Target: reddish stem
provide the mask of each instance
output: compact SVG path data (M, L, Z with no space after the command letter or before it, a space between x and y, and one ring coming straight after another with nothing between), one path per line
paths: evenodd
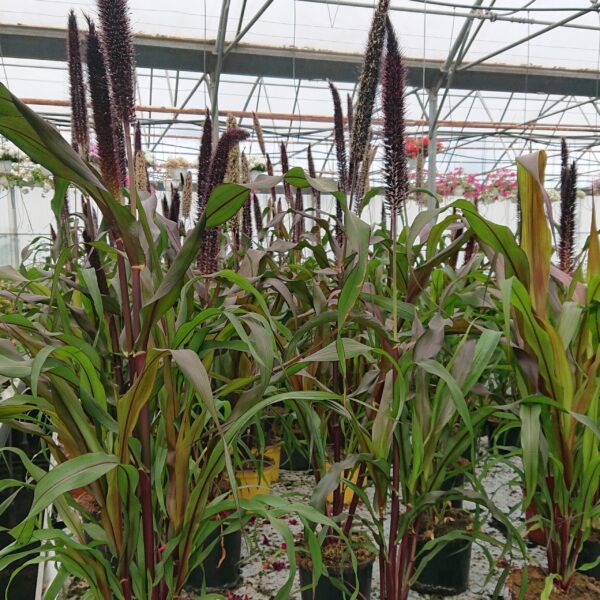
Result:
M358 505L359 498L358 494L354 491L352 498L349 509L347 518L344 527L344 535L348 536L350 532ZM359 489L363 487L366 474L366 463L362 462L359 467L359 470L356 484Z
M140 317L142 306L141 283L141 269L133 267L132 270L132 294L133 302L132 325L132 335L134 343L136 341L139 335L141 322Z
M151 471L151 423L149 406L147 402L142 408L139 418L137 432L141 444L143 468L139 468L139 495L142 508L142 522L144 541L144 551L146 566L152 579L154 578L154 570L156 555L154 536L153 509L152 504L152 488L150 475ZM134 356L133 360L136 377L140 377L144 368L147 354L143 352ZM152 598L158 597L158 588L153 588Z
M154 537L154 532L151 495L151 484L149 474L143 469L139 469L139 494L142 507L142 522L144 545L144 553L146 568L152 580L154 577L155 550ZM152 597L154 598L157 592L157 588L153 588Z
M394 574L396 573L397 553L396 537L398 528L400 512L399 497L400 492L399 488L400 484L399 477L399 454L398 441L394 435L392 446L393 451L392 468L392 486L391 491L392 495L390 515L390 528L388 550L389 557L388 558L391 580L395 581Z
M123 317L127 344L129 346L126 351L130 352L133 347L133 337L130 302L128 291L128 285L125 261L122 254L124 246L121 239L118 239L114 242L118 251L117 256L117 264Z

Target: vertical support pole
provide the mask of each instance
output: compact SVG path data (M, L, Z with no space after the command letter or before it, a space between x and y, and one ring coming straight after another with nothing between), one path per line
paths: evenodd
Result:
M18 267L20 260L19 244L18 240L16 202L15 186L9 186L9 198L8 207L10 246L11 263L14 268Z
M219 25L215 47L216 62L213 74L211 78L211 108L213 123L213 144L217 144L219 131L219 112L218 97L220 78L222 70L224 58L224 48L227 31L227 27L230 4L230 0L223 0L221 10Z
M436 193L437 159L437 116L438 94L437 88L433 88L427 91L429 95L428 110L429 129L428 136L428 188L432 193ZM434 203L428 201L428 205Z

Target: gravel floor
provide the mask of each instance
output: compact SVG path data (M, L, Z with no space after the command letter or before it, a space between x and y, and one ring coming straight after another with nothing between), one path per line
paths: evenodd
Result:
M282 540L267 522L257 522L244 541L243 556L243 582L231 595L232 600L267 600L272 599L287 579L287 561L281 546ZM483 476L483 485L499 510L510 517L514 525L523 525L523 516L519 508L522 497L513 469L501 463L478 472ZM459 600L470 600L492 598L503 568L493 571L490 580L486 582L490 571L486 550L496 559L500 554L500 549L493 544L483 541L473 546L469 590L463 594L453 597ZM314 480L309 473L298 473L282 470L280 482L272 486L275 494L285 495L295 500L308 499L314 488ZM483 533L503 544L506 538L487 510L482 517L485 521L482 527ZM539 564L544 559L543 548L528 547L530 564ZM511 555L503 557L503 564L515 566L523 562L520 552L516 548ZM374 567L371 600L379 599L379 571ZM303 529L295 519L291 519L290 528L300 535ZM299 600L299 583L297 577L291 599ZM411 600L428 597L412 591ZM466 502L465 508L474 509L476 505ZM509 597L504 593L504 599Z
M229 600L271 600L288 578L288 562L282 545L283 540L268 522L256 520L245 532L242 551L242 580L240 585L228 594ZM502 550L491 539L503 546L506 540L502 527L485 509L481 514L482 525L480 530L484 536L490 536L473 545L469 590L463 594L453 597L459 600L491 599L504 568L496 568L491 574L487 554L497 560ZM484 470L477 468L477 474L488 494L499 511L508 516L514 525L523 529L524 520L519 506L522 496L513 468L504 462L492 464L488 462ZM294 501L307 501L314 488L314 478L308 473L293 472L282 470L280 481L272 486L273 493ZM515 548L512 552L501 557L502 567L514 566L524 563L519 549ZM542 548L528 546L528 564L539 564L544 558ZM373 573L372 600L379 599L379 575L376 565ZM299 537L302 533L302 527L297 519L290 517L288 523L292 531ZM81 592L70 585L70 591L64 595L65 600L70 600L80 597ZM299 583L297 577L289 600L300 600ZM195 593L186 592L181 599L190 600L198 598ZM411 592L411 600L433 597ZM466 502L465 508L474 509L476 505ZM502 589L499 598L508 599L507 595ZM519 467L518 459L511 459L514 467Z

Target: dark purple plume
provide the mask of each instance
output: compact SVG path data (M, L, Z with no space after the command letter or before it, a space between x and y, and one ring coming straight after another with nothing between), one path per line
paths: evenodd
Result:
M126 187L128 176L128 166L127 161L125 136L123 124L121 121L115 121L115 134L118 152L118 162L121 185Z
M350 94L347 94L347 127L349 139L351 144L351 140L354 118L354 108L352 98Z
M135 56L127 0L98 0L98 11L101 28L102 38L105 45L113 97L116 118L125 123L133 123L135 119Z
M171 200L169 212L169 219L175 223L179 223L180 213L180 204L181 206L179 188L171 185Z
M310 144L307 149L307 156L308 172L311 178L315 178L317 177L312 150ZM311 187L313 199L317 217L320 218L321 208L321 199L319 191Z
M206 199L215 187L223 182L226 173L229 160L229 154L232 148L248 138L249 135L247 131L237 128L229 128L224 132L219 141L216 149L211 161L210 171L206 193Z
M101 173L108 188L115 197L121 199L121 177L120 173L118 147L116 139L108 75L102 44L97 34L94 23L88 17L89 33L87 43L87 57L88 79L92 105L94 125Z
M200 243L200 248L197 263L198 269L202 275L207 275L216 271L218 267L219 239L220 234L217 227L206 229Z
M380 0L374 14L370 30L361 73L359 80L359 88L357 105L353 120L350 159L349 175L352 193L356 184L359 173L359 165L364 159L380 75L381 59L385 38L387 17L389 6L389 0Z
M284 176L289 170L289 162L286 145L281 141L280 146L282 173ZM294 201L290 184L284 180L283 183L284 191L284 195L286 199L287 203L290 208L294 206Z
M329 81L329 86L331 91L334 107L334 133L338 173L338 184L341 192L346 193L348 188L347 156L345 135L344 120L340 97L337 89L333 83Z
M383 134L384 156L384 171L386 183L386 203L393 220L399 213L401 205L405 200L408 194L408 183L407 160L405 148L405 93L406 71L403 60L391 22L387 19L387 45L382 78L382 99L384 118Z
M243 207L242 214L242 232L243 236L244 244L247 248L251 243L253 231L252 228L252 210L253 198L254 194L250 193Z
M201 141L198 164L198 180L197 184L198 198L198 219L202 214L206 204L207 197L206 190L209 178L211 158L212 154L212 120L207 109Z
M274 175L274 169L269 155L267 152L266 157L266 163L267 173L270 177ZM271 193L271 201L273 213L275 211L277 198L276 193L276 189L272 187L270 191Z
M138 152L142 152L142 140L141 127L139 122L136 122L135 128L134 143L134 153L136 156Z
M293 241L297 243L300 239L305 230L305 223L304 216L299 214L294 214L294 222ZM304 212L303 194L301 188L297 188L296 191L295 206L295 210L300 212Z
M210 166L202 177L207 179L203 182L202 196L199 195L199 216L203 212L208 198L215 187L223 182L229 161L230 150L249 136L248 132L238 128L229 128L222 135L210 162ZM219 249L219 228L215 227L206 230L201 242L197 264L201 274L208 274L217 270ZM203 152L208 152L212 138L212 133L209 138L206 130L208 125L205 121L205 130L202 138L199 165L199 170L205 168Z
M67 49L71 106L72 140L73 147L86 159L89 153L89 137L86 89L84 81L79 32L75 12L70 10L68 20L68 38Z
M263 224L262 213L260 204L257 194L251 193L254 216L255 224L257 235L263 228Z
M560 269L567 273L572 273L575 268L575 231L576 211L577 189L577 167L574 161L569 166L569 155L566 142L563 137L561 141L561 203L559 250L558 250Z
M161 207L163 215L166 219L170 219L170 210L168 200L166 194L163 194L161 200Z

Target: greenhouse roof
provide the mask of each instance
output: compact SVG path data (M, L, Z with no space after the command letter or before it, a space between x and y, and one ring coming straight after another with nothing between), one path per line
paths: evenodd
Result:
M566 136L580 165L581 180L588 183L598 175L600 20L596 1L519 0L391 0L391 19L398 33L409 68L408 112L410 134L436 134L445 147L436 160L440 172L462 166L469 172L486 172L510 165L521 152L530 148L548 147L551 161L550 176L555 178L560 136ZM250 111L258 111L269 141L286 140L300 163L310 143L324 173L333 172L331 122L332 107L326 79L334 79L341 91L353 95L374 3L364 0L172 0L168 4L157 0L130 0L138 57L138 111L148 147L161 159L176 154L195 155L205 108L218 109L222 120L231 111L248 127ZM95 15L95 0L23 0L5 3L0 13L0 75L13 91L69 133L68 89L64 47L66 13L73 7L83 26L83 14ZM211 89L218 81L218 107L211 104Z

